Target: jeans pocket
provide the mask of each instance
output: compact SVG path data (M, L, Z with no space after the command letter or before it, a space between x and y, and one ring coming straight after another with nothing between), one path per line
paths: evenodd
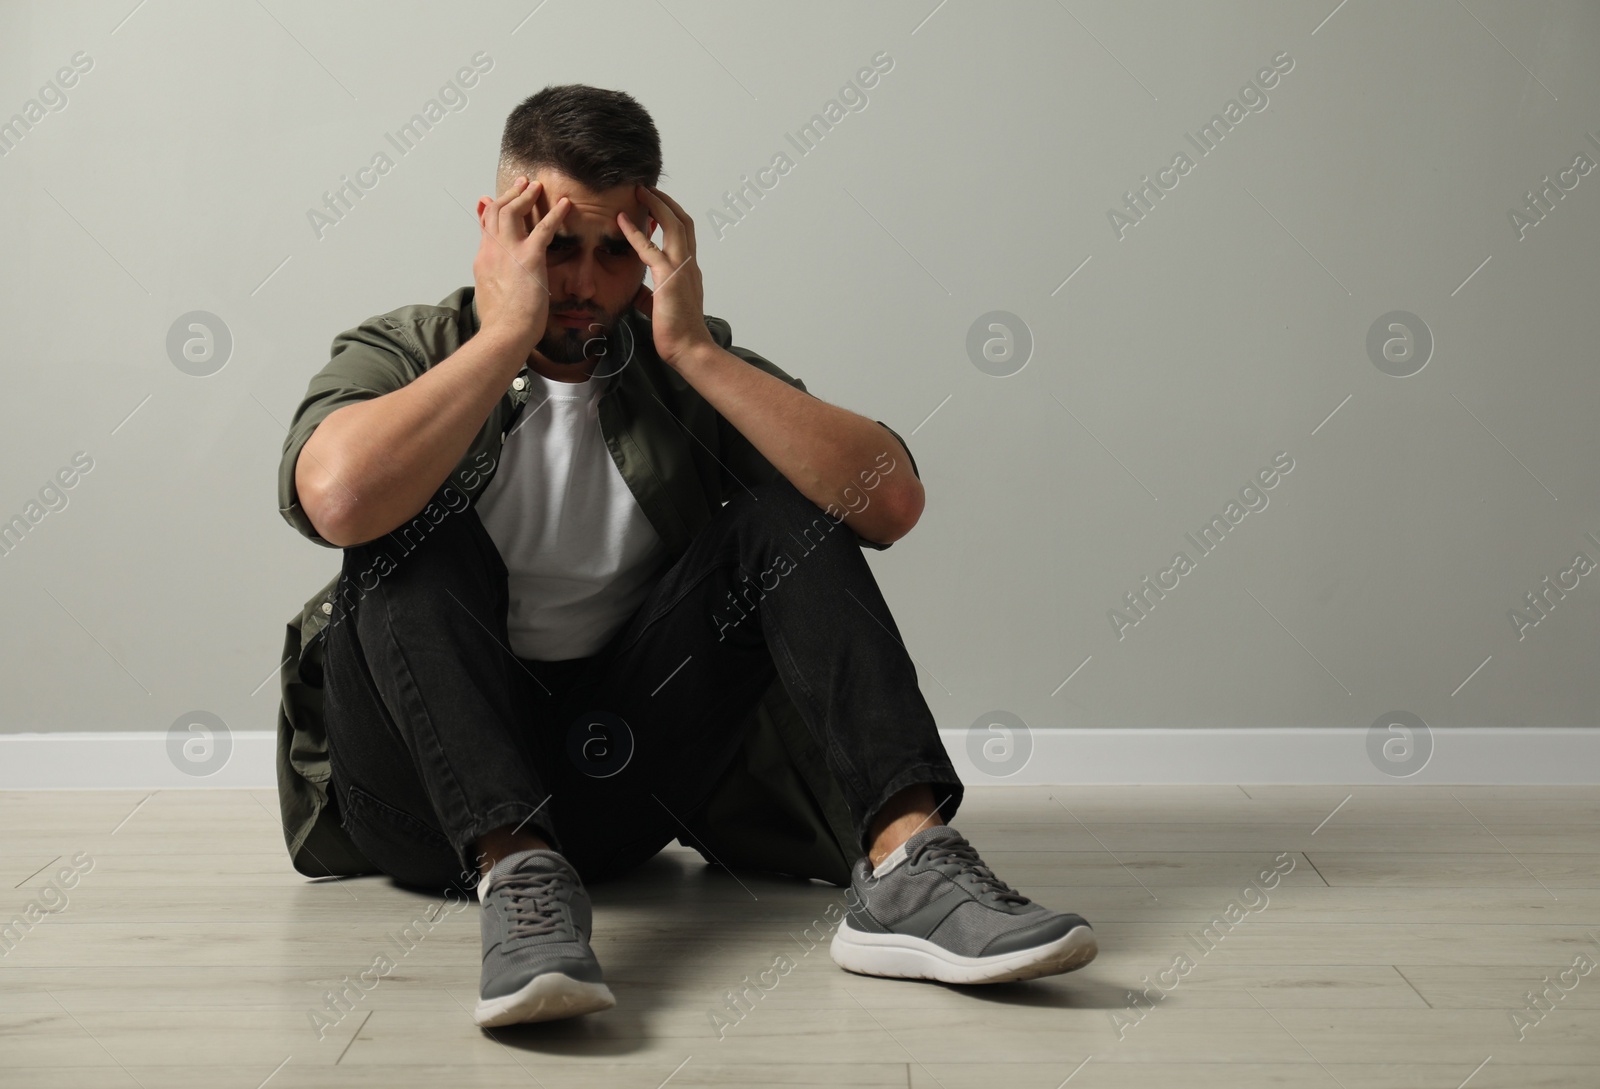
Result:
M462 887L475 882L476 875L465 875L455 850L443 833L431 825L382 801L353 784L345 784L341 809L342 826L356 845L374 865L401 884L427 888Z

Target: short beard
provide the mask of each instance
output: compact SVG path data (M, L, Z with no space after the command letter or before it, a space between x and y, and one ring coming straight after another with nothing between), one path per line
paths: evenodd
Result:
M537 350L547 359L556 364L576 364L603 357L611 346L618 343L618 331L624 315L620 313L603 322L597 321L584 326L574 327L563 326L552 319L547 325L546 332L537 345Z

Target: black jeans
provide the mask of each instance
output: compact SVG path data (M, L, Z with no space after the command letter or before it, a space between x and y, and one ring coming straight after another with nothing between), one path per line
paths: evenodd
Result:
M882 803L910 784L929 783L943 818L952 816L963 794L884 598L853 535L781 477L736 497L717 512L676 562L667 565L639 608L596 655L554 662L520 659L508 649L508 569L474 509L449 512L420 539L385 537L347 549L325 652L324 711L334 794L343 826L371 863L404 885L469 887L477 878L475 838L507 824L536 833L565 855L586 881L617 873L651 858L683 831L678 821L705 801L738 750L738 727L776 675L780 676L842 788L860 843Z

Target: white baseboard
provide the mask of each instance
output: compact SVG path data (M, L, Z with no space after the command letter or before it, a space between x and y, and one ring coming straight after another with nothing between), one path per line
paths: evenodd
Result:
M943 729L940 736L967 785L1270 784L1600 784L1600 727L1528 728L1432 729L1426 739L1391 738L1391 754L1401 756L1431 740L1431 754L1419 771L1403 776L1404 763L1386 762L1366 730L1341 728L1191 729L1034 729L1021 738L993 731L973 738L969 729ZM200 776L179 770L184 757L171 755L167 733L157 731L0 734L0 790L43 789L273 788L276 784L274 731L232 731L229 758L214 772ZM984 744L993 758L986 771L973 758L984 759ZM1010 761L1020 765L1010 774L998 774Z
M0 790L43 789L100 789L273 788L276 784L275 760L276 738L273 730L229 731L226 759L216 771L205 775L185 773L179 765L197 766L171 753L167 731L107 731L0 734ZM192 755L210 756L203 751Z
M1373 738L1371 730L1355 728L1180 729L1175 728L1031 730L1022 742L994 731L940 730L941 737L965 783L973 785L1012 783L1033 785L1220 784L1600 784L1600 728L1423 728L1424 737L1405 737L1391 730ZM1002 774L1029 741L1033 752L1014 773ZM995 758L979 765L986 743ZM1407 749L1416 754L1408 764Z

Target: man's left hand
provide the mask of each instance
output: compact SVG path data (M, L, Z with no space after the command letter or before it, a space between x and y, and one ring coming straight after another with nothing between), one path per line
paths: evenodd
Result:
M622 212L616 217L620 228L651 273L654 291L641 284L633 304L651 318L655 349L662 360L674 368L697 349L715 346L704 320L703 286L697 258L693 220L676 201L659 189L638 185L635 192L662 229L662 246L658 246Z

